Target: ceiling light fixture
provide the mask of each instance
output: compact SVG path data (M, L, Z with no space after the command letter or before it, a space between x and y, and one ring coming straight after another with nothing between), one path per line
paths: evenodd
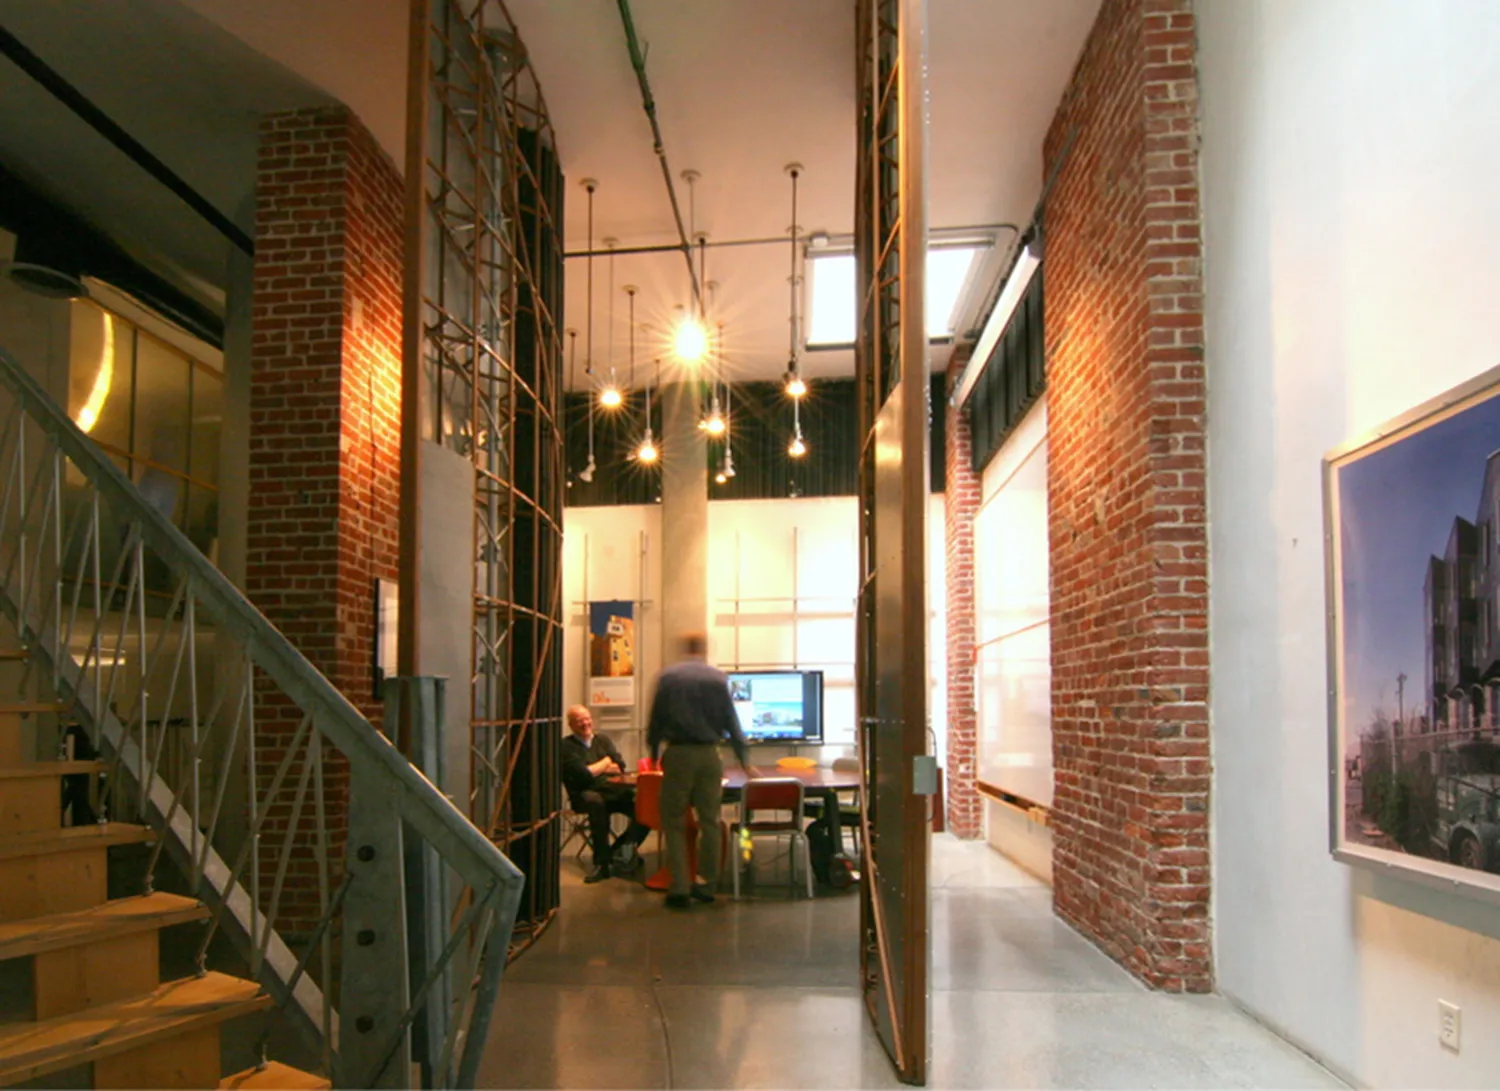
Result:
M789 228L790 246L790 262L789 283L790 295L789 318L789 356L785 379L785 393L795 400L807 395L807 386L800 374L799 361L799 352L801 337L798 302L801 279L798 272L798 242L800 231L797 221L797 195L798 181L802 168L800 163L790 163L785 168L791 179L791 223Z
M596 468L594 448L594 411L592 398L589 398L587 404L588 455L586 465L583 470L579 472L578 479L585 484L593 481ZM574 373L576 365L576 343L577 331L570 328L567 332L570 340L570 374Z
M692 317L686 317L678 326L674 335L674 348L678 357L686 363L699 363L704 357L708 348L708 335L700 321Z
M645 394L645 425L643 439L636 452L636 457L639 462L647 464L655 463L659 457L659 451L655 443L651 421L651 383L648 378ZM657 380L660 381L660 359L656 361L657 367Z
M800 458L806 455L808 449L799 427L788 447L788 455L794 458Z
M599 399L601 407L608 409L617 409L623 404L623 398L618 383L613 357L615 339L614 312L614 282L615 260L614 249L618 240L612 237L603 240L610 252L608 271L609 288L608 295L609 300L607 326L607 354L609 377L601 389Z

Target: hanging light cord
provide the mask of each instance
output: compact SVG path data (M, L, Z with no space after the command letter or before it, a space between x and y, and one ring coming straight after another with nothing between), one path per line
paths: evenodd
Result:
M594 247L593 238L594 198L596 184L591 180L584 183L588 194L587 209L587 226L589 242L589 256L587 260L586 275L587 318L586 323L586 352L585 373L588 377L593 375L593 254Z
M629 374L628 389L633 391L636 379L635 346L636 321L635 316L635 298L636 288L628 285L625 289L629 298Z
M789 326L789 370L795 375L797 371L797 303L797 240L798 236L797 213L797 196L799 171L795 168L790 171L792 183L792 218L789 230L790 242L789 283L790 287Z

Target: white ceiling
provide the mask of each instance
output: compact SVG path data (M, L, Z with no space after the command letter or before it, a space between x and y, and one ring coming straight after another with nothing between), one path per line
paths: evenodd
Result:
M261 112L332 100L349 103L399 165L404 155L407 0L137 0L127 5L89 0L0 0L0 21L230 216L244 224L254 161L255 119ZM635 0L632 5L673 173L697 169L696 226L713 241L785 235L790 218L787 162L804 164L798 215L803 230L845 235L852 230L854 131L853 4L846 0ZM929 221L933 229L1028 221L1041 189L1041 142L1100 0L929 0ZM594 240L613 235L623 247L674 242L674 225L615 4L604 0L508 0L546 94L568 182L567 245L576 250L587 243L585 177L597 178ZM227 243L7 63L0 63L0 154L138 252L152 252L203 291L221 287ZM782 245L709 250L708 279L717 282L714 316L725 322L727 357L737 377L770 377L786 366L788 249ZM595 261L594 358L626 364L626 283L639 284L639 359L646 360L690 292L680 253L616 258L614 345L608 327L608 261ZM568 265L567 324L586 329L585 261ZM850 373L848 352L808 354L811 375Z

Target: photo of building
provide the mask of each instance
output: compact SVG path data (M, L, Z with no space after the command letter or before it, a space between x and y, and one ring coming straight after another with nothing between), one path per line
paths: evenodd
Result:
M1500 591L1500 557L1494 540L1500 489L1500 398L1489 397L1428 424L1420 423L1369 455L1338 468L1342 551L1345 671L1344 837L1349 843L1429 858L1477 870L1500 872L1500 727L1494 708L1500 689L1500 641L1495 628ZM1413 575L1403 582L1385 578L1397 571ZM1408 684L1421 677L1420 695Z

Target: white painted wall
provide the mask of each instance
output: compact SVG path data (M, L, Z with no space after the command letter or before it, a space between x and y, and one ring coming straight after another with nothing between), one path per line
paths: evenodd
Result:
M1495 196L1500 164L1500 5L1484 0L1419 3L1385 0L1206 0L1200 6L1210 443L1216 961L1221 990L1352 1079L1374 1087L1495 1087L1500 1079L1500 914L1495 908L1334 862L1328 852L1323 555L1320 460L1326 450L1500 362L1500 203ZM1437 998L1462 1005L1463 1052L1448 1054L1437 1044Z
M716 501L709 504L709 659L721 668L770 669L780 667L824 670L826 759L854 752L854 607L858 562L854 497L783 500ZM585 685L586 601L618 598L648 600L637 612L639 700L634 709L595 711L596 723L616 740L628 760L638 757L655 675L663 666L659 614L653 601L659 597L663 563L659 505L566 509L564 549L565 646L565 702L582 703ZM945 717L944 667L945 647L942 498L936 495L929 505L929 612L930 714L942 757ZM757 752L770 760L782 751L766 747Z

